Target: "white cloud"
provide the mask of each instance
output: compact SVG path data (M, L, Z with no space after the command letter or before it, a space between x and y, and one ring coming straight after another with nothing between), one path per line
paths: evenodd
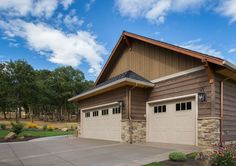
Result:
M75 29L79 28L78 27L83 25L84 21L83 19L79 19L76 15L76 11L75 10L71 10L68 15L65 16L63 21L64 21L65 26L71 30Z
M189 11L195 9L202 7L208 0L144 0L146 1L140 0L115 0L115 5L122 16L125 16L131 18L138 18L142 17L152 22L161 23L165 22L165 17L171 12L183 12L189 10Z
M1 14L13 17L20 16L18 17L24 16L28 16L43 17L48 18L52 16L54 12L57 8L59 4L63 5L65 7L63 8L68 8L73 2L73 0L1 0L0 7Z
M217 10L219 13L223 15L231 18L231 22L235 22L236 20L236 0L221 0L221 2Z
M36 51L40 54L48 56L49 61L59 64L77 66L81 64L81 61L86 61L90 67L89 72L96 75L100 72L101 68L101 64L103 60L102 55L106 54L106 50L103 45L99 44L96 40L95 36L89 32L85 31L79 31L75 34L67 34L61 31L40 23L36 24L30 23L20 20L13 20L7 23L5 22L0 22L0 27L8 31L7 34L11 34L11 36L15 36L20 37L26 40L28 44L31 49Z
M69 9L67 8L72 4L74 0L62 0L62 2L61 2L65 9Z
M90 10L92 5L94 4L96 0L89 0L89 2L85 4L85 10L88 11Z
M203 53L208 55L215 56L221 58L223 58L222 55L221 51L215 50L217 49L212 48L212 46L208 44L203 44L201 43L201 39L195 39L197 40L192 40L185 43L178 45L181 47L182 47L192 50Z
M236 52L236 48L233 48L229 50L228 53L231 53L229 54L234 53Z

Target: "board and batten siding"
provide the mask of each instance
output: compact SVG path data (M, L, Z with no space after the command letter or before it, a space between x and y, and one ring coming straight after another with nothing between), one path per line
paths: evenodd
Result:
M129 70L131 70L149 80L153 80L164 76L172 74L189 69L202 65L201 61L199 59L195 59L189 56L184 55L156 46L152 45L136 40L132 40L132 49L126 48L120 53L119 57L113 65L111 71L107 75L106 80Z
M235 141L236 139L236 82L234 81L229 80L225 80L224 83L224 100L223 123L223 137L224 141ZM218 76L217 75L216 82L216 105L215 109L217 109L219 113L220 112L220 97L221 97L220 81L224 79L224 77ZM220 117L220 113L219 114Z
M203 87L207 95L207 101L205 102L199 103L198 108L199 108L198 113L198 117L209 117L212 115L211 110L211 85L209 84L206 70L202 70L200 71L182 76L157 83L156 82L155 86L149 93L148 101L153 101L168 98L181 96L198 93Z
M115 89L111 91L106 92L92 97L82 100L78 102L79 109L82 109L106 104L120 101L120 100L124 101L124 106L122 114L122 116L124 116L123 114L126 114L127 108L127 103L126 105L127 97L127 87L120 87L122 88Z

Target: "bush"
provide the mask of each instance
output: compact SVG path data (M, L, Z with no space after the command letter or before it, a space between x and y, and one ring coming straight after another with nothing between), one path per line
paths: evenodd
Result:
M27 128L32 129L37 129L38 127L38 125L34 123L31 123L31 122L27 124Z
M42 127L43 130L47 130L47 125L43 125L43 129Z
M16 133L18 135L19 134L23 131L24 125L24 124L17 122L19 123L11 123L12 127L12 132Z
M0 129L5 130L6 130L6 124L0 124Z
M198 152L195 152L188 154L185 156L189 159L193 159L194 160L198 154Z
M219 145L213 153L212 156L213 160L213 164L216 166L235 166L236 164L236 145L230 144L232 145L226 145L222 147L220 146Z
M48 131L53 131L54 129L54 127L52 125L48 125L47 128Z
M182 161L180 162L185 161L187 160L187 159L186 155L184 153L180 152L173 152L169 154L169 159L172 161Z

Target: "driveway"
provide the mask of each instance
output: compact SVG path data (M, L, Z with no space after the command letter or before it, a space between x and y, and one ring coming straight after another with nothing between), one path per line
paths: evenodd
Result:
M68 138L62 138L58 139L48 139L35 141L15 143L0 143L0 166L68 166L119 166L128 165L126 166L140 165L151 162L156 161L165 160L170 152L176 150L180 150L184 152L189 152L197 150L193 147L189 146L170 145L150 143L148 144L132 144L134 145L120 143L111 141L95 140L88 139Z

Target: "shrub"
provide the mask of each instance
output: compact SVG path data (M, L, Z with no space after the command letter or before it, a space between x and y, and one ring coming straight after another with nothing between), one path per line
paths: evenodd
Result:
M180 162L185 161L187 160L187 159L186 155L184 153L180 152L173 152L169 154L169 159L172 161L182 161Z
M43 130L47 130L48 126L47 128L47 125L43 125L43 129L42 127Z
M212 155L213 163L216 166L235 166L236 164L236 145L230 144L232 145L218 146L217 146L215 151L214 151Z
M188 154L185 156L189 159L195 159L198 154L198 152L194 152L189 154Z
M48 131L53 131L54 129L55 128L51 125L48 125L47 127Z
M32 129L37 129L38 127L38 125L34 123L31 123L31 122L27 124L27 128Z
M19 123L11 123L12 127L12 132L16 133L18 135L19 134L23 131L24 125L24 124L17 122Z
M6 130L6 124L0 124L0 129L5 130Z

